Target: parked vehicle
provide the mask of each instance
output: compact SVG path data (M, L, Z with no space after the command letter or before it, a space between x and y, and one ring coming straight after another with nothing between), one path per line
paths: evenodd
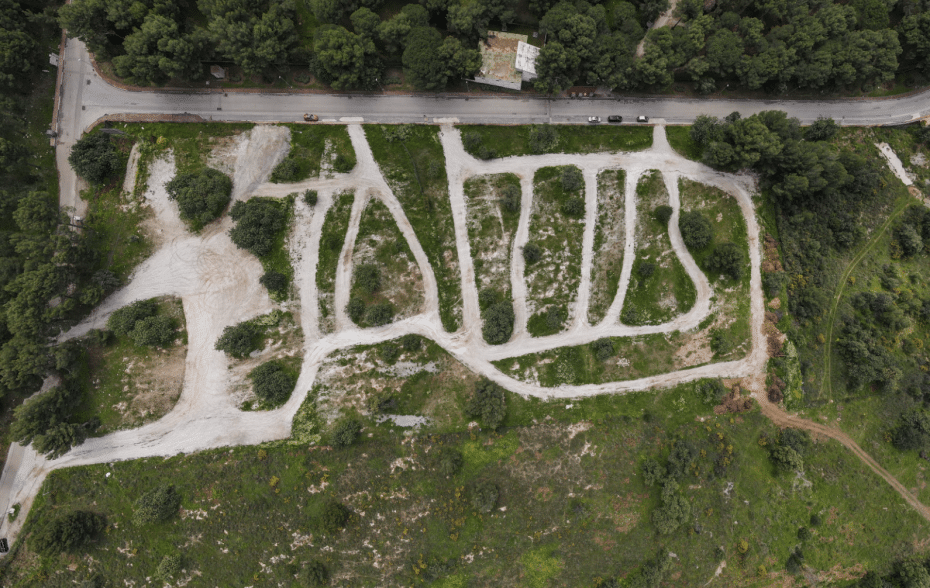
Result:
M611 115L607 118L608 122L616 123L620 123L623 121L623 117L619 115Z
M303 117L304 121L309 122L315 122L319 120L318 116L314 114L304 114Z
M588 118L588 122L591 123L596 124L601 122L601 118L596 116L592 116Z
M648 123L649 121L649 117L641 115L637 117L637 122L640 123Z

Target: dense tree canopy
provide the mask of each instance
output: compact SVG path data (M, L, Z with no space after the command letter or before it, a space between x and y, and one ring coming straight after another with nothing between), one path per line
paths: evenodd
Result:
M443 39L438 30L427 27L421 27L411 31L406 40L406 47L403 53L403 63L408 80L418 88L426 90L439 90L444 89L449 80L473 76L480 69L481 63L480 53L475 49L467 48L457 39L450 37Z
M190 223L195 230L204 226L219 216L229 203L232 186L232 182L229 177L217 170L210 168L205 168L197 172L190 172L177 175L165 185L169 198L177 202L181 218Z
M318 29L314 44L315 59L314 66L317 76L337 90L352 89L376 88L383 65L378 57L374 43L370 38L353 33L340 26L325 26Z

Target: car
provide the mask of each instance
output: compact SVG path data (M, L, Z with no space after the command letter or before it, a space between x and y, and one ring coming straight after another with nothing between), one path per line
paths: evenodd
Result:
M637 122L640 123L648 123L649 121L649 117L642 115L641 115L637 117Z
M620 123L623 121L623 117L619 115L610 115L607 120L610 122Z
M309 122L315 122L319 120L318 116L314 114L304 114L303 117L304 121Z
M596 124L601 122L601 118L596 116L592 116L588 118L588 122L591 123Z

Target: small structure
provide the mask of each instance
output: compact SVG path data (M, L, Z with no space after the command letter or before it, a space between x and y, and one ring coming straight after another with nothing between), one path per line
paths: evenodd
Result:
M535 61L539 53L539 49L527 43L528 37L524 35L494 31L489 31L487 40L479 43L479 48L482 58L482 66L480 72L473 78L476 82L514 90L520 90L523 81L530 81L536 78Z
M215 78L220 80L225 79L226 75L225 69L218 65L214 65L210 67L210 72Z

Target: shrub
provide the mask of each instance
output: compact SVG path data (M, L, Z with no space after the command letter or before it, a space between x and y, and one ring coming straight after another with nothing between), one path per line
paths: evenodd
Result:
M91 539L105 527L103 516L87 511L73 511L56 517L47 522L36 531L30 538L31 547L39 553L49 556L53 556L80 547Z
M667 205L660 205L654 209L654 218L659 222L664 225L668 225L670 219L673 213L672 207Z
M503 388L486 378L481 378L475 385L475 391L466 404L464 411L469 418L480 418L485 427L492 429L497 429L503 421L506 415L506 401Z
M667 476L667 472L666 467L661 464L656 460L652 458L648 458L642 463L642 468L644 476L644 482L648 487L665 480Z
M811 141L827 141L833 138L839 130L839 125L831 118L820 117L810 126L806 130L804 134L806 140Z
M564 192L573 192L580 189L584 184L583 176L580 170L576 166L568 165L561 168L561 184Z
M558 142L558 134L556 128L551 125L545 124L541 125L534 125L529 128L529 145L531 150L535 153L544 153L553 149Z
M172 485L162 484L139 497L134 504L133 523L137 526L160 522L168 519L177 513L181 503L181 497Z
M810 524L812 527L816 527L820 525L822 521L820 515L816 513L812 513L810 519Z
M495 345L502 344L508 341L512 335L515 315L511 301L507 300L493 304L485 310L482 331L485 340L490 344Z
M87 431L83 426L71 423L61 422L51 425L42 433L35 437L32 443L33 448L38 452L44 454L51 459L58 458L73 447L81 444L86 438Z
M677 492L679 486L676 482L669 480L663 484L661 496L661 505L653 513L652 520L658 531L663 534L669 534L675 531L682 525L687 523L691 515L691 504Z
M897 425L892 434L892 442L898 449L905 450L923 450L930 446L930 415L919 409L914 409L901 415Z
M701 249L709 244L713 236L713 228L710 222L704 215L697 211L686 211L681 213L679 220L679 228L684 242L689 249Z
M777 446L770 452L770 457L777 469L784 471L798 471L803 469L803 460L800 454L792 448L784 446Z
M401 345L405 351L417 351L422 347L422 342L421 338L417 335L413 334L406 334L400 338Z
M811 535L810 530L806 527L800 527L797 532L797 536L800 541L806 541L810 539Z
M739 280L742 277L746 261L742 251L735 243L729 242L725 242L715 247L708 259L706 263L709 270L723 274L735 280Z
M373 264L360 264L355 271L354 287L362 290L365 294L372 295L381 289L381 275L380 268Z
M576 217L580 217L584 215L585 209L585 203L583 199L579 197L572 197L563 202L561 209L562 213L567 216Z
M229 233L231 239L238 248L246 250L258 257L264 256L271 252L276 234L285 228L286 215L277 202L254 198L247 201L239 201L234 204L230 212L230 216L236 223Z
M464 148L470 153L475 154L482 144L482 138L480 134L476 132L467 132L462 134L462 140Z
M285 291L288 286L288 277L284 274L274 271L266 271L260 278L260 282L269 292L278 293Z
M473 486L471 494L471 500L474 510L482 514L490 513L496 505L499 495L499 489L495 483L488 481L479 481Z
M180 555L175 554L164 556L156 569L155 576L163 580L167 580L177 575L181 572L182 563L182 559Z
M495 148L482 145L478 150L478 157L483 160L488 160L497 157L497 152Z
M352 297L347 304L346 309L347 314L352 321L358 325L360 325L364 317L365 311L365 302L360 298Z
M160 316L151 316L137 322L130 336L135 344L139 346L163 347L171 343L175 336L173 321L170 317Z
M339 153L334 160L332 167L335 172L340 173L348 173L354 168L355 162L351 159L343 154Z
M644 261L640 261L637 266L637 272L640 277L644 279L648 278L653 275L657 267L655 263Z
M786 570L792 574L797 574L802 570L804 562L804 558L803 554L799 548L797 548L790 554L786 564Z
M787 282L787 276L785 272L781 271L766 273L762 273L762 286L768 296L772 297L778 295L782 288Z
M190 223L196 230L209 223L221 215L229 202L232 189L232 180L220 171L210 168L205 168L200 171L181 174L168 182L165 186L169 199L177 201L181 218Z
M524 260L527 265L531 265L541 259L542 254L542 250L540 246L534 243L527 243L522 249Z
M367 399L367 406L370 413L376 415L384 414L396 407L396 401L393 395L389 392L371 392Z
M463 464L463 457L460 451L451 447L443 447L439 452L437 458L437 463L436 470L443 476L450 476L458 472Z
M332 433L332 445L337 448L345 448L350 446L355 442L361 431L361 424L356 420L352 418L344 418L336 423Z
M902 224L896 232L896 238L905 257L911 257L920 253L923 248L923 239L911 225L907 224Z
M296 383L296 379L290 374L276 361L270 361L260 365L251 371L248 377L252 380L253 390L258 398L273 405L281 404L287 401L291 394Z
M649 560L644 564L639 572L633 576L629 584L629 588L659 588L661 585L671 566L671 559L667 551L663 550L659 551L655 559Z
M226 353L237 358L242 358L258 348L255 344L259 330L251 321L247 321L231 326L225 327L222 334L215 344L215 349Z
M600 361L606 361L616 353L613 341L609 338L601 338L591 343L592 350L596 358Z
M93 184L99 184L117 173L122 168L120 155L110 141L108 135L100 134L85 135L74 144L69 155L68 160L75 173Z
M275 166L269 178L270 181L276 183L286 183L298 181L300 178L300 165L297 159L293 157L290 154Z
M329 572L323 563L318 560L314 560L309 562L300 572L299 577L303 584L310 587L315 588L321 587L326 585L329 579Z
M133 331L137 322L149 317L154 316L157 310L156 304L154 300L140 300L132 303L113 312L107 322L107 327L117 335L122 336L127 336Z
M318 194L316 190L305 190L303 197L304 201L307 205L312 207L316 205L318 201Z
M321 512L319 521L321 530L328 535L334 535L346 526L349 520L350 512L348 508L342 504L334 500L330 499L325 504Z
M392 305L388 302L384 302L372 305L368 308L365 314L365 321L371 326L380 326L388 324L392 322L394 313Z
M391 343L387 343L381 347L380 354L382 360L389 364L391 364L395 362L399 356L401 351L400 347Z
M511 184L509 184L502 190L501 205L506 212L515 213L519 211L521 206L521 190L519 186Z
M779 437L779 444L786 447L789 447L797 452L801 456L805 455L807 449L810 443L810 436L808 432L804 430L793 428L786 428L781 431Z
M727 392L727 390L720 379L705 379L697 382L695 389L698 396L706 404L715 406L720 404Z
M546 312L545 317L545 323L549 332L556 332L560 330L564 322L567 318L567 312L562 306L550 306Z

